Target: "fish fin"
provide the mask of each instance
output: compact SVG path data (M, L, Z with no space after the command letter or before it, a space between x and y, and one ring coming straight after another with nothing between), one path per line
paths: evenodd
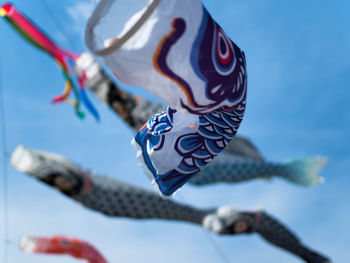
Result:
M319 156L314 157L306 157L292 160L286 163L285 170L286 172L281 176L289 181L299 185L308 186L319 184L324 182L324 178L318 176L318 174L320 171L328 161L328 158Z

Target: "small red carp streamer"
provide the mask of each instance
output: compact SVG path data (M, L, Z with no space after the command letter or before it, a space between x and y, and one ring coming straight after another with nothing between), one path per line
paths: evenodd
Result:
M85 92L84 83L84 79L78 79L80 89L78 90L74 82L74 79L70 65L69 60L74 62L79 56L60 47L55 43L36 25L27 17L16 9L12 4L6 2L0 9L0 16L3 16L8 23L25 39L34 46L52 56L62 70L66 82L64 92L60 95L56 96L52 101L56 104L65 101L73 105L75 108L76 113L80 118L84 118L84 114L80 109L80 101L82 101L84 105L95 118L97 120L99 120L99 116L97 111L89 100ZM72 89L75 96L75 101L68 98Z
M80 259L85 259L89 263L107 263L107 261L101 254L97 249L87 242L74 238L63 236L44 237L34 236L29 236L25 235L27 236L22 236L20 243L21 250L28 253L51 254L57 254L70 255L73 257Z

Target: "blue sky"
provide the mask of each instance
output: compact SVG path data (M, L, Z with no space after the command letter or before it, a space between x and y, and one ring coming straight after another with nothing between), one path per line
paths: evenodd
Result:
M268 159L276 161L309 155L321 155L329 157L330 161L321 174L326 180L325 184L311 188L296 187L280 180L270 182L258 181L236 185L220 185L198 189L187 185L174 199L202 207L228 205L240 208L254 208L261 206L289 225L306 243L330 256L336 262L347 262L350 242L350 208L349 204L350 136L350 51L349 17L350 2L345 0L320 1L242 0L203 0L204 4L226 32L246 52L248 71L248 101L246 114L239 133L249 136ZM129 143L133 134L110 110L96 99L92 98L103 119L99 125L89 116L83 121L77 120L70 105L51 106L50 99L64 88L61 73L50 58L22 40L4 21L0 21L1 38L0 43L1 77L4 93L7 133L7 146L10 153L19 143L30 147L59 153L94 171L153 190L148 180L137 167L134 149ZM42 184L8 167L9 183L9 262L48 263L77 261L69 258L39 256L22 254L18 248L19 237L23 234L64 234L79 237L94 243L111 262L159 262L162 257L168 262L222 262L206 233L198 227L192 225L153 220L144 222L115 218L108 218L87 210ZM295 258L268 245L257 236L220 237L213 235L214 240L232 262L299 262ZM48 0L73 42L75 52L85 51L83 40L84 27L91 8L91 0ZM14 4L48 32L62 46L71 49L70 44L48 14L40 0L12 0ZM128 89L152 99L152 97L139 89ZM3 228L1 223L0 249L3 249ZM0 195L2 200L4 191L1 186ZM1 216L4 211L1 203Z

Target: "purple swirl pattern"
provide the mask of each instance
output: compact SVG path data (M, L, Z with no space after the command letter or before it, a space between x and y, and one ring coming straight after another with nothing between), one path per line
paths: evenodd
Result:
M245 56L243 51L229 39L222 29L212 18L203 6L203 16L201 25L195 42L192 48L191 57L191 63L197 75L206 83L205 94L208 100L213 102L206 105L198 105L197 109L193 110L182 101L182 106L192 113L197 114L203 114L215 108L223 107L228 108L233 108L240 103L245 92L246 73Z
M237 47L227 36L221 28L211 17L203 6L203 16L201 24L193 45L190 56L190 62L193 69L196 74L204 83L204 90L208 103L202 105L197 102L195 89L182 77L177 74L167 63L167 57L172 48L184 34L186 30L186 21L182 18L176 18L172 21L171 30L162 40L159 45L153 59L153 64L155 68L159 73L175 82L181 89L186 96L186 100L180 99L181 106L191 113L199 115L208 113L223 107L232 109L241 101L244 91L244 83L246 79L245 60L244 52Z

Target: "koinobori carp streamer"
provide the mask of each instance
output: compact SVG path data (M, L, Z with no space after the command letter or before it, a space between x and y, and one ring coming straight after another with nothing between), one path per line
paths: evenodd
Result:
M78 259L83 259L90 263L107 263L106 259L102 255L98 250L89 243L85 241L75 238L64 236L54 236L50 237L27 235L21 237L20 246L21 250L28 253L41 254L68 255Z
M329 259L321 254L309 248L290 230L275 218L264 211L238 210L231 207L224 207L204 209L183 204L167 199L163 199L157 194L118 180L104 176L100 176L81 168L76 164L57 154L34 150L19 145L11 156L11 165L19 171L23 172L52 187L81 204L85 207L112 217L120 217L136 219L159 219L192 223L201 226L205 229L221 235L231 235L257 233L268 242L294 254L309 263L330 263Z
M208 185L218 183L235 183L258 178L265 179L270 179L274 177L284 178L290 182L300 185L309 186L323 182L323 178L318 176L318 173L327 162L327 158L318 156L298 158L290 161L282 162L272 162L263 158L260 152L254 144L247 138L240 136L235 136L221 154L203 168L199 174L191 178L189 183L195 185ZM82 54L77 60L74 69L79 77L84 71L87 77L86 81L86 85L100 100L104 102L128 124L134 131L138 131L145 122L156 113L166 109L163 105L150 101L139 96L135 96L122 89L105 71L91 54L86 52Z
M170 196L195 175L226 147L236 134L244 115L246 101L247 83L246 61L244 53L226 34L210 15L199 0L158 0L148 1L131 15L127 12L117 15L122 6L123 1L101 0L88 22L86 33L86 44L96 55L102 55L105 62L116 76L126 84L139 86L154 94L169 105L167 110L154 115L138 132L133 143L138 150L137 154L140 165L152 180L163 195ZM126 10L131 7L124 1ZM120 28L119 32L113 28Z

